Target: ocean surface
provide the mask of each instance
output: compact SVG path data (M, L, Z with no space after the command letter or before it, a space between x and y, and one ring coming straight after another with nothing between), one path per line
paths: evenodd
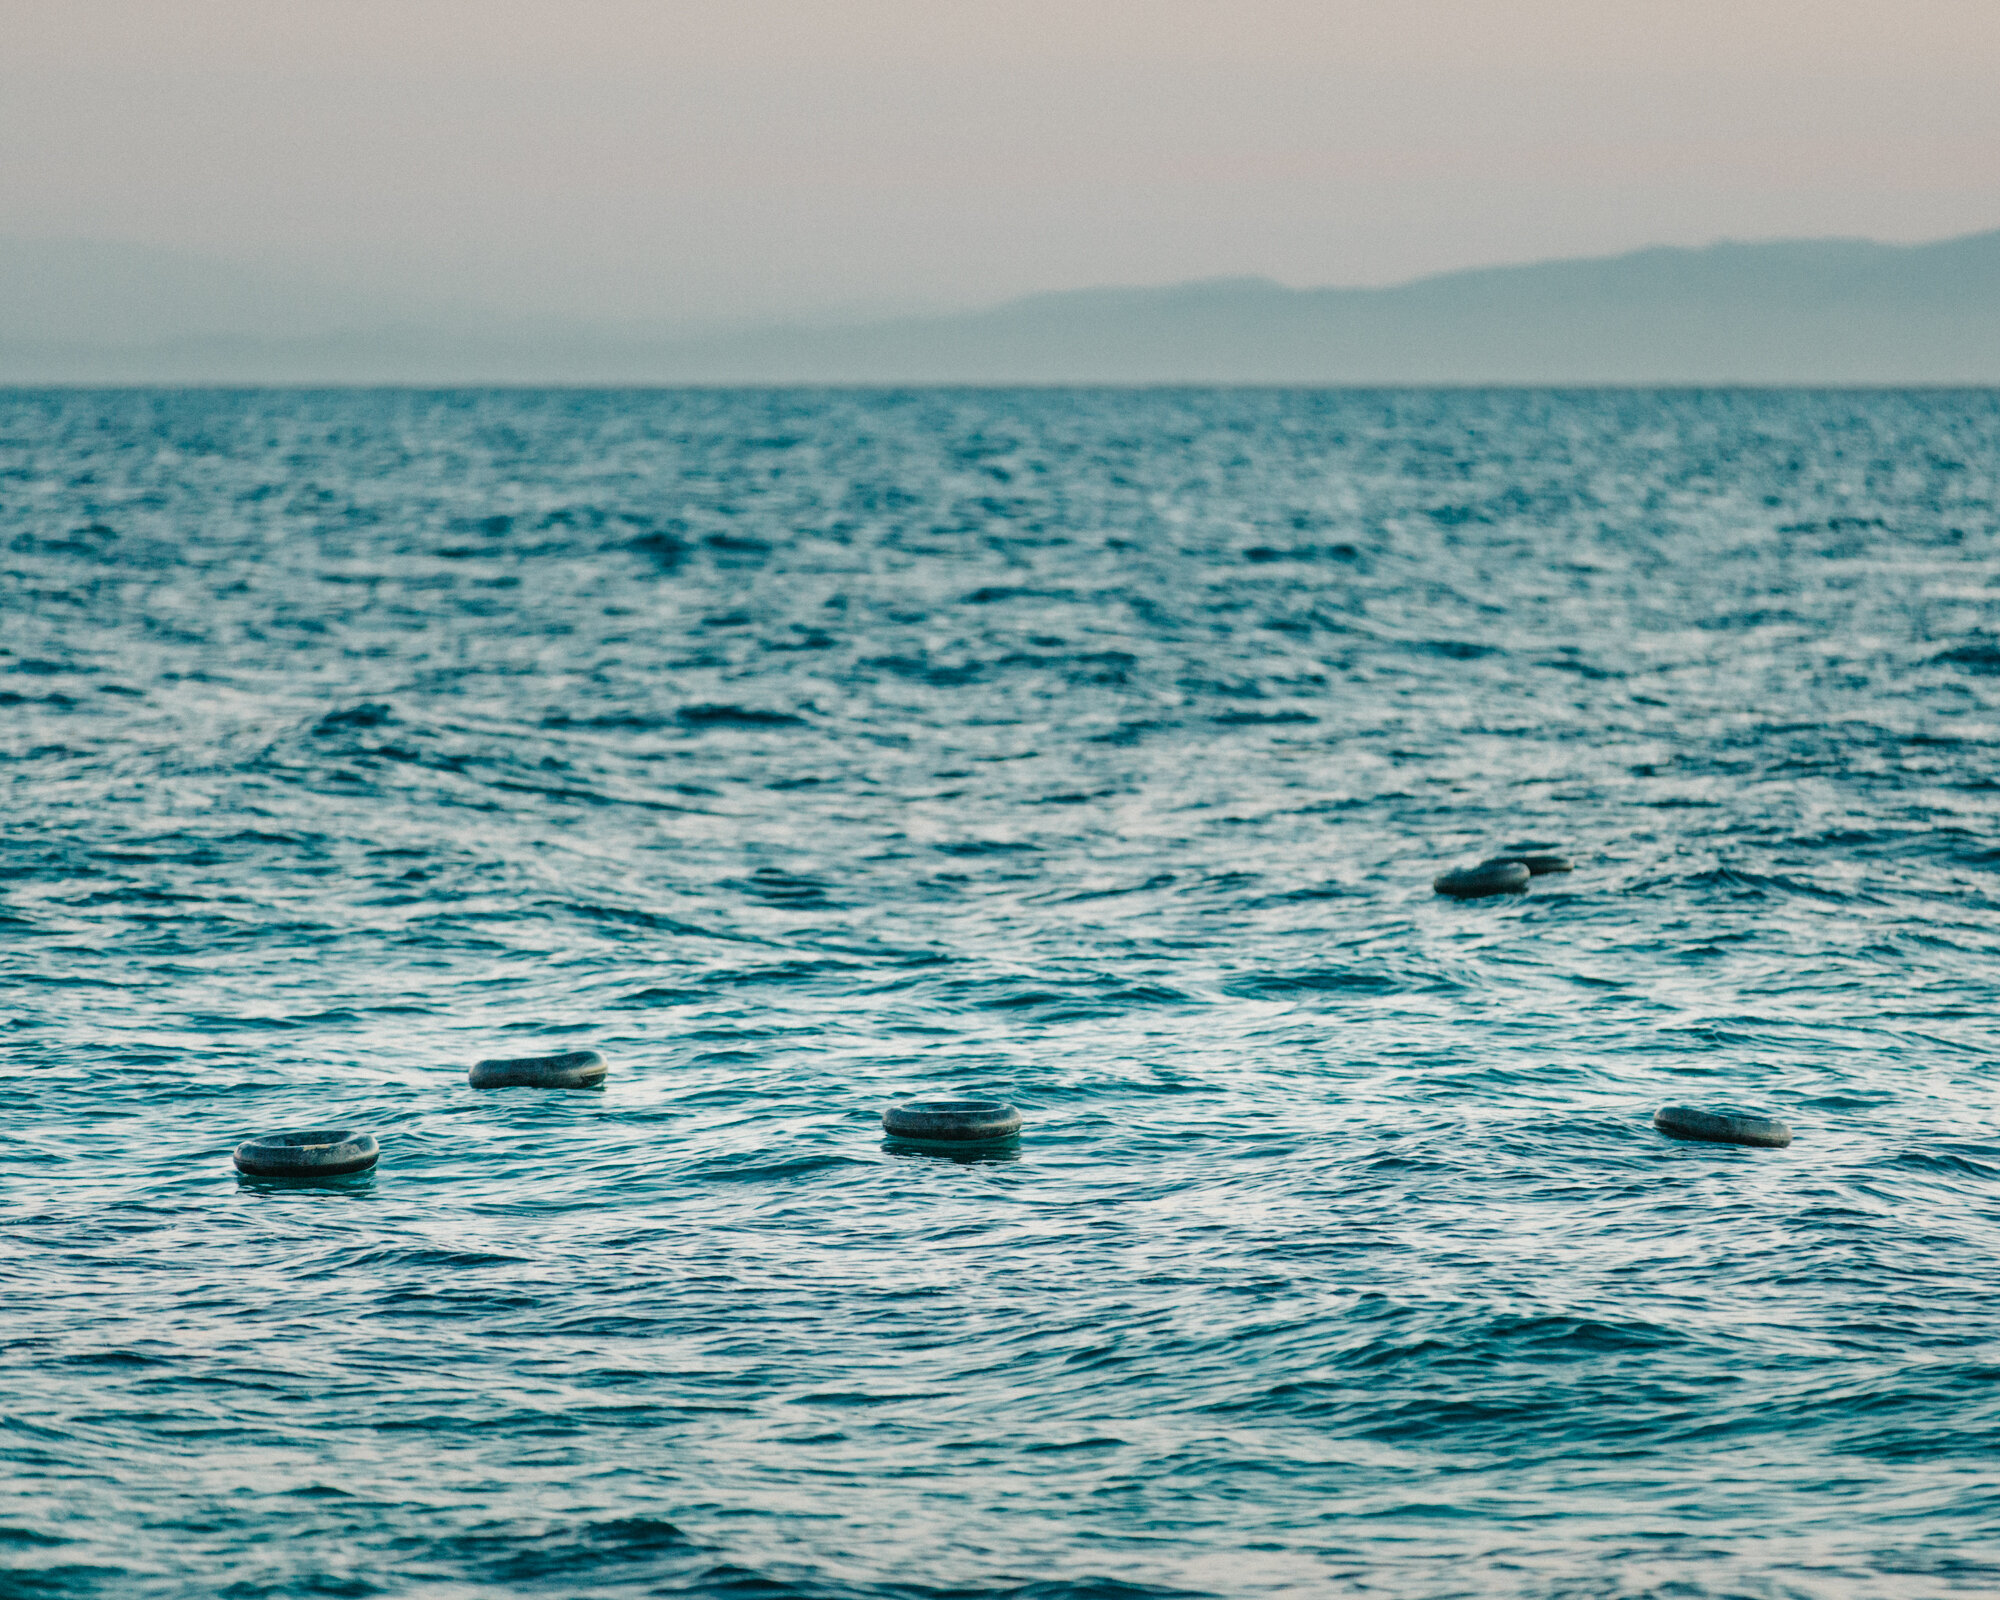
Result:
M26 1597L472 1596L1095 1600L1198 1595L1923 1597L2000 1591L2000 396L1990 392L12 392L0 408L0 1595ZM882 1107L930 1089L1001 1095L1027 1119L1017 1150L966 1161L884 1146ZM344 1186L278 1189L238 1179L229 1151L256 1131L332 1124L375 1130L381 1166ZM1497 901L1447 902L1431 877L1526 838L1566 847L1577 870ZM471 1091L476 1058L589 1047L612 1063L602 1092ZM1674 1143L1649 1127L1666 1102L1760 1108L1794 1127L1783 1151Z

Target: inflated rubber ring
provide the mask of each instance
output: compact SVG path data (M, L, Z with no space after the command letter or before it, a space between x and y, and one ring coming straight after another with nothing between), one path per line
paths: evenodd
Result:
M1023 1122L1016 1108L992 1099L920 1099L884 1110L881 1123L888 1133L897 1138L930 1143L961 1145L995 1143L1016 1136Z
M1710 1111L1684 1106L1673 1105L1660 1108L1652 1119L1656 1130L1675 1139L1722 1143L1769 1148L1782 1148L1792 1143L1792 1132L1788 1125L1778 1120L1745 1113Z
M335 1129L280 1132L257 1137L241 1143L233 1153L234 1166L243 1174L263 1178L312 1179L337 1177L365 1171L376 1165L380 1150L374 1135L359 1130Z
M487 1059L477 1063L468 1071L468 1083L475 1088L529 1087L563 1089L594 1087L602 1083L608 1070L603 1058L595 1051L583 1050L541 1057Z
M1562 855L1549 853L1511 853L1481 865L1490 865L1513 861L1526 866L1531 876L1540 876L1557 873L1570 873L1573 869L1571 861Z
M1482 862L1474 867L1447 872L1434 880L1433 887L1436 893L1456 898L1473 898L1493 895L1525 892L1531 875L1527 866L1515 859Z

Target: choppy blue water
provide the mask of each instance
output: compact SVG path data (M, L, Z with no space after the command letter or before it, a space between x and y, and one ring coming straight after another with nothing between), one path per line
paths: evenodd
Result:
M2000 398L1992 394L1055 392L870 393L0 393L0 1175L0 1591L9 1596L1256 1596L1926 1596L2000 1588L2000 1160L1992 1045L2000 979ZM1028 1118L1016 1158L971 1163L884 1148L880 1108L925 1088L997 1092ZM238 1180L228 1151L256 1130L332 1123L375 1129L382 1166L347 1189L267 1190ZM1432 874L1523 837L1566 842L1578 871L1502 901L1444 902ZM471 1092L472 1059L591 1045L613 1063L603 1093ZM1778 1152L1670 1143L1648 1127L1665 1101L1764 1107L1797 1130Z

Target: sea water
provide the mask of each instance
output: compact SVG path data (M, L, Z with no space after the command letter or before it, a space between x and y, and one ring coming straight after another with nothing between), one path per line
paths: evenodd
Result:
M1053 391L871 392L4 392L0 417L0 1592L13 1596L1251 1596L1927 1596L2000 1587L2000 1159L1994 1054L2000 971L2000 401L1991 393ZM252 1133L314 1125L373 1129L383 1156L372 1177L306 1190L245 1183L228 1153ZM881 1109L929 1090L1008 1099L1026 1119L1018 1147L964 1160L884 1145ZM1492 901L1445 901L1431 877L1528 839L1566 850L1576 870ZM612 1063L602 1092L471 1091L472 1060L582 1047ZM1796 1130L1789 1150L1676 1144L1649 1127L1666 1102L1761 1109Z

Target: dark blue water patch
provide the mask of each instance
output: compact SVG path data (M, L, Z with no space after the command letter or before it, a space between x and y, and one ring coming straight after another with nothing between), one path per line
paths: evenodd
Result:
M199 1012L184 1015L183 1020L186 1025L211 1033L250 1032L270 1031L279 1032L310 1026L316 1022L353 1020L354 1013L342 1010L297 1019L276 1017L231 1015L219 1013Z
M1150 734L1174 727L1174 723L1155 720L1125 721L1112 730L1091 736L1092 743L1126 746L1136 745Z
M1413 986L1407 981L1387 972L1340 967L1320 967L1286 972L1246 974L1230 979L1224 986L1225 992L1239 998L1281 1000L1320 994L1380 995L1407 991Z
M749 936L720 928L705 926L641 908L591 903L565 902L538 902L530 906L504 914L517 917L554 911L589 922L618 926L650 933L710 939L741 939Z
M1290 547L1259 545L1245 548L1242 559L1253 564L1332 562L1353 562L1360 558L1361 553L1358 547L1350 543L1341 542L1327 545L1309 545Z
M813 875L760 865L748 878L731 885L758 899L774 905L798 908L818 908L832 906L827 883Z
M1565 653L1542 661L1540 665L1549 669L1574 673L1581 677L1600 682L1613 681L1624 678L1627 674L1619 669L1602 666L1582 659L1578 655Z
M1791 847L1817 850L1826 849L1859 854L1876 845L1889 846L1891 850L1908 840L1908 835L1877 829L1860 829L1835 827L1807 836L1792 836L1783 840L1784 844Z
M1442 505L1425 508L1424 514L1441 527L1454 528L1473 523L1487 523L1494 519L1479 507L1460 505Z
M9 1588L23 1600L56 1600L60 1597L106 1592L113 1586L132 1581L135 1575L123 1568L107 1564L65 1562L18 1570L9 1576Z
M752 985L796 985L835 975L859 972L869 970L861 963L822 959L802 959L770 965L715 971L709 974L711 981L735 986Z
M672 715L630 710L601 713L595 716L579 717L564 709L553 708L543 713L539 725L544 728L562 730L570 729L651 732L692 720L699 722L701 718L689 719L684 711Z
M784 636L761 640L762 648L771 651L820 651L838 648L842 642L835 635L821 628L794 623Z
M1498 647L1474 641L1454 639L1435 639L1412 641L1405 647L1417 653L1432 655L1451 661L1469 661L1482 659L1501 653Z
M1337 899L1356 892L1351 885L1338 882L1328 881L1315 884L1301 886L1259 899L1253 903L1260 906L1306 903L1317 901Z
M587 807L629 808L645 811L686 815L704 815L703 809L642 794L615 794L596 789L496 778L479 780L492 790L511 795L530 795L553 801L575 802ZM455 798L454 803L473 809L506 810L498 805L483 807L475 799ZM712 791L675 785L673 792L701 795ZM357 775L348 775L357 783L366 782Z
M1047 654L1013 652L1003 657L995 664L999 667L1054 669L1063 673L1074 684L1124 685L1139 662L1130 652L1111 650L1106 651L1058 652ZM1051 649L1061 641L1050 638L1033 641Z
M1069 600L1075 598L1072 591L1001 585L984 585L963 596L963 603L971 605L989 605L997 602L1017 600Z
M1742 898L1775 894L1800 897L1832 903L1846 903L1872 896L1819 884L1793 874L1777 873L1758 873L1732 867L1718 867L1681 876L1669 881L1672 888L1689 890L1698 894L1713 893L1726 898Z
M1082 903L1090 901L1121 898L1129 895L1142 894L1169 887L1176 881L1174 874L1162 872L1154 874L1136 883L1058 893L1048 897L1062 903Z
M920 656L892 655L868 659L859 664L864 668L936 687L959 688L978 682L986 670L986 663L968 661L952 662L935 662Z
M1193 1004L1193 996L1170 986L1144 982L1135 983L1099 974L1080 976L1057 987L1024 987L1002 979L953 979L935 990L939 1002L967 1004L981 1011L1008 1013L1033 1013L1050 1023L1119 1015L1128 1010Z
M1303 725L1318 723L1319 718L1309 713L1294 709L1267 712L1233 711L1221 714L1211 719L1219 726L1238 727Z
M682 1005L701 1001L709 997L708 991L702 989L665 986L650 986L622 997L610 1003L616 1007L637 1008Z
M324 737L352 730L370 730L386 726L395 720L392 708L387 703L365 703L325 714L313 726L311 731L315 736Z
M25 1528L0 1526L0 1547L10 1547L18 1549L40 1549L57 1548L75 1541Z
M760 729L802 726L807 719L795 713L764 708L722 704L683 706L676 714L677 720L687 727L701 729L722 727Z
M2000 1149L1990 1145L1971 1145L1944 1143L1930 1145L1922 1149L1900 1151L1894 1158L1896 1165L1921 1172L1974 1181L1983 1185L2000 1182Z
M1955 666L1978 675L2000 674L2000 640L1981 639L1938 653L1930 658L1934 663Z
M686 1576L689 1558L699 1546L672 1523L661 1519L632 1517L570 1525L556 1524L529 1532L503 1526L453 1535L422 1555L437 1564L436 1577L473 1579L507 1585L574 1582L579 1569L593 1574L593 1581L614 1577L626 1580ZM660 1557L670 1554L676 1558L662 1566Z

